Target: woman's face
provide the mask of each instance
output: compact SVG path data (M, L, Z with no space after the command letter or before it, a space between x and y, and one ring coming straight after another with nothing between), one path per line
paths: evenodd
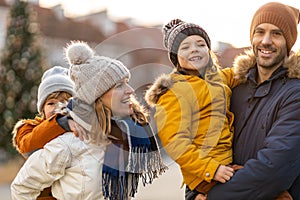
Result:
M107 107L112 110L112 115L116 117L125 117L130 115L133 114L132 106L131 97L134 91L132 87L128 84L128 79L124 79L116 84L115 86L108 91L101 97L103 104Z
M209 49L205 41L201 36L197 35L192 35L187 37L181 42L181 43L178 50L178 60L179 64L183 69L188 70L199 70L206 67L209 61L210 56L209 53Z

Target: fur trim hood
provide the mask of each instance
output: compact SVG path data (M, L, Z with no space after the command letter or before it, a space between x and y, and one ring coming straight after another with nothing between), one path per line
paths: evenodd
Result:
M174 73L170 73L172 74L163 74L157 78L152 86L147 90L145 95L145 99L149 106L154 107L157 102L162 95L166 93L171 86L176 82L179 80L177 79L175 79Z
M16 136L19 128L23 126L25 124L24 120L19 120L15 125L12 132L12 141L13 147L15 147L18 152L20 152L20 148L19 150L16 140Z
M20 128L25 124L30 124L34 126L35 126L41 123L42 121L42 119L38 117L34 118L36 119L22 119L17 122L14 127L12 133L12 141L13 147L15 147L18 152L22 154L19 148L16 140L17 134Z
M248 72L251 68L255 67L256 63L256 60L253 51L248 49L242 54L238 56L234 59L233 65L235 74L235 78L236 78L242 82L246 82L246 76ZM296 78L300 79L300 48L298 51L291 54L290 55L285 61L283 65L284 67L288 69L288 77L291 78Z
M158 77L154 82L152 86L146 91L145 96L145 100L149 106L154 107L157 102L161 96L167 92L169 88L170 88L177 82L181 82L186 81L190 78L187 78L187 76L179 73L174 69L170 74L163 74ZM211 73L215 73L220 70L220 69L219 65L214 63L210 70L209 74L208 71L205 76L206 76Z

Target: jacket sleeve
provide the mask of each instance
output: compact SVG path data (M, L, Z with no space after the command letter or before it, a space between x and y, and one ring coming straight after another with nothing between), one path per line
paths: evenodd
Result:
M235 78L234 68L233 67L229 68L230 67L226 68L225 68L221 70L221 72L225 78L224 83L226 85L231 89L232 89L238 85L240 83L238 79Z
M193 112L191 108L193 104L195 107L197 103L189 101L189 95L193 95L190 90L184 92L182 91L177 92L173 90L169 91L160 98L156 106L155 120L157 125L158 135L165 149L172 159L178 163L183 170L192 174L202 180L211 181L220 163L204 152L193 142L197 133L198 123L192 123L192 118Z
M57 122L57 119L58 115L54 115L54 116L48 119L43 121L39 124L29 123L25 121L24 125L18 128L16 133L15 140L16 145L21 153L25 154L30 153L36 150L44 147L44 145L53 139L62 134L66 132Z
M300 91L295 90L286 94L286 98L278 107L277 115L272 124L272 126L268 132L264 142L264 147L257 152L257 158L248 160L245 164L244 168L240 170L233 176L231 180L224 184L218 184L209 192L208 197L209 200L244 199L273 199L283 191L288 189L292 186L293 189L298 191L298 197L294 197L294 199L300 199L299 190L300 190L299 183L297 189L293 187L293 183L296 183L300 175L300 125Z
M60 138L56 138L47 144L44 148L37 151L32 154L26 161L11 184L11 194L12 200L35 200L42 190L47 187L52 186L53 182L61 178L65 173L65 169L70 166L71 158L71 154L67 144L63 142Z

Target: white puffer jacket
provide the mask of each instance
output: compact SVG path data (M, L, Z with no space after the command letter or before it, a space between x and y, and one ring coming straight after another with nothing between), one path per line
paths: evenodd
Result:
M12 200L35 200L42 190L47 187L52 186L52 193L54 197L60 200L78 200L99 199L103 199L102 188L102 169L106 145L97 146L99 145L88 144L75 137L73 133L69 132L54 139L45 145L44 148L33 153L24 164L15 178L11 186L11 190Z

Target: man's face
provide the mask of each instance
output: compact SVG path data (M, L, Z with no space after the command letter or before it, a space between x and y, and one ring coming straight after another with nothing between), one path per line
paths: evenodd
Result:
M266 23L265 23L258 25L255 29L253 35L252 45L257 62L258 67L274 71L276 69L280 66L281 66L284 60L287 55L287 48L286 41L284 37L283 32L276 26L272 24Z

